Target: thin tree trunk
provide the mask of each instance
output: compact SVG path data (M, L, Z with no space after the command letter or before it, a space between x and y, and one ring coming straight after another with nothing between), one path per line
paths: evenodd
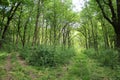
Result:
M10 12L10 16L7 17L7 22L4 28L2 35L2 39L6 38L5 37L6 32L9 26L10 22L12 19L17 9L21 3L22 2L17 3L17 6L16 3L12 6ZM16 5L16 6L15 7L15 5Z
M47 36L48 28L48 22L46 20L46 24L45 33L45 44L47 44L47 40L48 40Z
M21 5L20 14L18 20L17 26L18 25L16 38L16 48L18 46L18 42L20 33L20 27L21 21L22 11L22 7Z
M30 15L31 17L32 9L29 13L29 15L27 21L25 23L24 28L23 37L22 44L24 48L26 41L26 34L27 28L29 21Z
M57 28L56 24L57 20L56 22L56 5L55 0L54 1L54 17L53 15L54 20L53 24L54 28L54 42L53 40L54 44L54 48L56 45L56 26Z
M40 0L38 0L37 8L37 12L36 19L35 28L34 32L33 41L32 45L36 44L38 36L38 27L40 14Z

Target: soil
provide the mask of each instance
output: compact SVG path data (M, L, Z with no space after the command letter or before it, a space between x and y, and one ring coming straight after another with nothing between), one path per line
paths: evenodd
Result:
M12 68L11 59L11 54L9 54L6 60L6 63L5 68L7 73L6 78L5 80L12 80L12 75L10 73Z

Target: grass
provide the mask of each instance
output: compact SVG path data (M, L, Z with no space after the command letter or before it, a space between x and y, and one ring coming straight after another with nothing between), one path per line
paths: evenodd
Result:
M96 60L97 59L92 59L85 54L81 52L76 54L76 55L69 60L70 62L66 64L60 65L56 67L44 67L32 66L27 64L25 65L21 65L18 60L16 56L19 53L12 52L11 55L11 60L12 68L9 73L12 75L12 80L120 80L120 68L118 65L115 69L111 69L110 67L105 66L101 66L101 63ZM6 57L7 59L8 53L6 52L0 52L0 80L5 80L6 75L7 73L5 69Z
M8 53L4 52L0 52L0 80L2 80L2 78L6 75L6 71L4 66L6 61L6 56L7 58Z

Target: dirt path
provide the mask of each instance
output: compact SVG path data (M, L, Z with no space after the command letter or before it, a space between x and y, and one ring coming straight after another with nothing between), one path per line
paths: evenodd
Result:
M27 67L28 66L26 62L25 63L25 59L24 61L18 54L16 56L19 64L24 67ZM30 76L32 80L35 80L36 79L38 74L37 74L31 70L29 72L29 76Z
M28 75L31 79L32 80L36 80L42 75L37 74L39 73L33 69L28 68L28 69L26 68L30 66L25 62L25 60L20 57L17 53L15 53L16 55L16 59L15 63L17 60L18 64L20 64L23 69L25 68L25 71L29 73L29 75ZM13 78L11 71L12 73L12 68L16 68L14 66L14 64L12 64L12 55L13 57L12 53L9 53L6 59L6 65L5 63L4 67L6 71L6 74L4 78L2 79L5 80L14 80L14 76Z
M7 73L6 78L5 80L12 80L12 76L11 76L10 72L12 68L11 59L11 54L9 54L7 58L5 68Z
M16 56L16 57L18 61L18 63L22 66L26 67L27 65L27 64L19 55L18 53Z

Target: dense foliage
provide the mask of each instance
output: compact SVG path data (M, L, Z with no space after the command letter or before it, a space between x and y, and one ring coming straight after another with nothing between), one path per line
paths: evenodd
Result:
M80 11L75 11L75 7L73 4L73 2L78 0L0 0L0 80L58 80L120 80L120 0L83 0L79 0L83 5Z
M75 50L72 48L68 49L64 49L61 47L57 47L55 50L53 46L48 46L40 45L42 46L37 47L39 46L35 47L34 47L27 49L28 48L22 49L20 49L20 56L24 59L26 59L28 63L34 66L42 66L49 67L53 67L57 66L61 64L68 64L69 62L69 60L73 59L71 58L75 56Z

